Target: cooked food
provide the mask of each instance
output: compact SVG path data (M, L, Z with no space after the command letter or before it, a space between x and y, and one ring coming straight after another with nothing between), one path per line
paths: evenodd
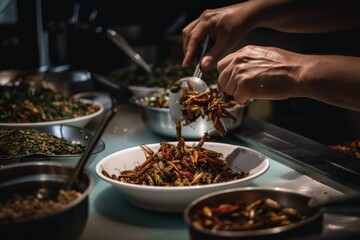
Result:
M162 87L165 88L170 87L173 83L181 78L188 76L192 76L196 67L194 66L187 68L183 68L180 62L176 62L169 60L165 60L160 62L154 66L151 73L144 72L141 68L130 69L126 70L122 69L118 69L111 72L108 77L112 79L128 86L158 87ZM216 84L218 76L216 69L211 70L203 73L202 79L209 85Z
M253 202L247 204L240 199L236 202L232 203L219 203L214 206L204 206L193 213L190 219L195 227L199 229L208 229L214 231L244 231L257 230L288 225L304 220L309 217L294 208L284 206L270 198L261 198Z
M89 103L71 97L67 97L62 93L45 87L35 86L24 84L8 86L0 86L0 123L27 123L62 120L75 118L91 114L99 110L100 108L97 104Z
M81 154L85 151L85 146L77 143L72 143L63 138L60 138L46 133L37 129L17 129L5 128L0 130L0 158L9 158L23 156L31 154L61 155L76 155Z
M44 217L58 212L80 196L81 194L80 192L73 190L60 190L56 198L57 199L51 199L43 198L39 188L39 190L32 194L24 196L19 195L21 194L16 193L9 199L4 202L0 202L0 226L5 225L32 220Z
M142 103L143 105L153 107L164 108L168 108L169 106L169 93L170 89L166 89L162 92L157 92L151 93L144 97ZM224 107L227 108L239 107L243 107L243 105L235 101L232 97L228 96L224 99ZM210 88L212 98L221 98L222 95L216 89L212 88Z
M160 147L156 153L145 145L141 145L142 150L144 151L146 160L141 164L131 170L119 171L118 175L109 175L105 168L102 173L106 176L115 180L129 183L156 186L188 186L210 184L230 181L246 177L249 173L245 172L240 169L231 169L223 157L222 153L216 152L209 149L203 149L203 143L210 137L206 133L196 146L187 146L183 138L176 145L166 142L160 142Z
M195 121L200 117L205 118L203 117L207 116L208 121L212 122L214 127L220 136L224 138L226 131L223 125L220 120L222 118L226 118L236 122L236 118L226 109L230 105L224 100L226 95L224 95L224 99L218 94L213 94L214 91L200 93L196 91L194 87L190 82L191 81L186 81L188 88L188 90L181 91L181 95L179 100L180 104L180 110L184 118L176 123L177 138L180 139L182 126L185 126ZM172 86L170 91L174 92L178 92L180 87L176 84Z
M334 149L342 152L349 155L360 159L360 141L359 139L355 139L357 140L347 141L348 142L338 144L330 145L330 147Z

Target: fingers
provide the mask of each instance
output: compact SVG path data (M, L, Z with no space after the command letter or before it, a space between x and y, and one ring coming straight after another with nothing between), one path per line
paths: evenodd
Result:
M246 70L243 65L241 59L236 58L236 53L233 53L220 60L217 65L217 68L219 72L218 85L218 90L222 90L227 94L234 97L235 100L240 103L244 103L248 99L247 92L245 84L246 80L247 80L245 76Z
M226 65L226 67L221 70L223 71L219 71L219 75L218 82L219 88L227 94L233 96L234 90L234 89L235 88L231 87L232 83L232 74L231 67L230 65Z
M202 26L203 25L199 24L199 19L197 19L189 24L188 26L183 29L183 47L184 55L183 64L182 62L183 67L189 67L193 60L194 60L197 47L203 42L207 34L207 28Z

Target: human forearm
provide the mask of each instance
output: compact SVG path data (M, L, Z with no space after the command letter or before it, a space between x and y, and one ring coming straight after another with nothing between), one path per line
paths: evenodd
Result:
M254 28L264 27L286 32L301 33L316 33L338 31L360 28L360 1L352 0L346 0L338 1L334 0L324 1L318 0L314 1L306 0L251 0L254 9L255 9L253 18Z
M239 102L244 102L250 99L258 99L281 100L296 97L303 97L315 99L330 104L360 112L360 99L359 95L360 91L360 57L351 57L331 55L310 55L300 54L273 47L266 47L249 45L227 56L218 62L217 67L220 74L218 81L219 90L224 92L232 96Z
M302 60L303 64L299 79L300 86L296 95L303 96L319 100L333 105L357 111L360 111L360 72L357 70L360 69L360 58L356 57L338 56L332 55L322 56L314 55L304 56Z

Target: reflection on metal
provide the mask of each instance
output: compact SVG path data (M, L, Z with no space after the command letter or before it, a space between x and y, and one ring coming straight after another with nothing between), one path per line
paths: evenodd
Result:
M0 24L15 24L17 21L17 1L15 0L1 0L0 3Z
M251 117L247 117L244 122L242 128L230 135L235 139L243 141L257 149L260 148L269 156L276 155L276 159L283 164L288 166L315 179L343 192L351 193L360 190L360 162L359 160L317 142L266 122Z

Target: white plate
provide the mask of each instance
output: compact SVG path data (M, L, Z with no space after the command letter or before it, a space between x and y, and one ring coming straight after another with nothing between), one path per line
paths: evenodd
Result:
M86 103L90 103L98 105L100 108L99 110L91 114L75 118L68 119L55 121L34 122L30 123L0 123L0 127L19 127L23 128L42 127L54 125L68 125L80 127L85 127L90 121L92 119L100 115L104 110L104 108L102 104L98 102L93 101L86 99L79 99L82 101Z
M252 180L258 177L267 171L269 167L269 159L262 154L254 150L240 146L228 144L211 142L205 142L203 146L206 149L210 149L222 153L229 163L231 169L241 169L246 172L250 172L248 176L237 180L221 183L192 186L186 186L182 187L178 186L170 187L141 185L122 182L111 179L102 174L103 167L110 175L114 174L118 175L119 171L128 170L132 170L136 166L144 162L145 158L144 153L140 146L126 149L114 153L101 160L96 166L96 173L100 178L118 188L125 196L128 201L138 207L161 212L182 212L188 204L193 200L205 194L224 189L239 187L248 186ZM146 145L155 151L160 147L159 143ZM187 145L197 144L197 142L186 142ZM177 142L169 142L173 144L177 144Z

